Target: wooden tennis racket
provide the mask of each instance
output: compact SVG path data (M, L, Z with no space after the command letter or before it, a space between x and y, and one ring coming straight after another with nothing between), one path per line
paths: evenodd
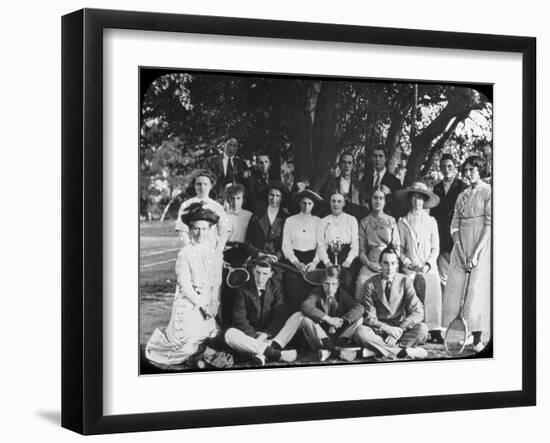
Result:
M446 351L452 355L460 355L464 350L469 332L467 323L464 316L464 308L468 293L471 271L467 271L467 275L463 290L460 309L458 315L450 324L446 332L444 342Z

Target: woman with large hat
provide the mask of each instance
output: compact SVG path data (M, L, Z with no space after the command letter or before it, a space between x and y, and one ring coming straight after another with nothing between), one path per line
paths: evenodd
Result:
M293 194L292 199L300 208L300 212L287 218L283 229L282 251L285 257L301 274L314 270L320 261L317 251L317 241L316 236L317 228L320 218L312 214L313 208L324 200L316 193L309 188ZM301 303L314 287L304 280L300 274L285 271L284 281L285 297L291 313L300 310Z
M373 276L381 272L379 260L380 254L387 247L392 246L399 254L400 242L399 233L395 219L384 212L388 197L391 193L390 189L384 185L378 185L372 189L369 201L371 209L368 216L362 219L359 225L359 259L362 265L358 274L356 285L356 299L360 300L361 293L364 283Z
M487 173L487 163L481 156L469 156L462 167L463 177L471 184L457 198L454 215L451 224L451 233L454 244L451 254L451 259L443 306L443 325L447 327L458 314L463 290L468 272L470 277L466 302L464 308L464 315L470 331L472 331L474 352L481 351L490 337L491 323L491 242L492 210L492 187L483 180Z
M171 316L168 325L164 328L156 328L146 346L145 356L153 362L168 365L182 363L199 350L200 345L207 339L217 334L217 327L215 317L218 311L219 299L219 289L221 282L222 258L221 250L214 246L210 240L210 233L219 221L219 216L206 207L205 203L197 202L190 205L182 214L181 220L188 228L190 243L184 246L177 257L176 266L177 285L173 303Z
M395 192L395 199L402 207L408 205L409 209L408 213L398 221L398 227L401 244L401 253L400 257L402 272L414 279L419 298L423 301L425 308L425 321L430 332L430 338L432 342L443 343L443 338L441 332L442 298L440 279L437 267L437 258L439 254L439 234L436 220L428 214L426 210L439 205L439 197L435 194L422 182L415 182L406 188Z
M215 213L219 218L216 228L209 233L210 239L219 249L223 249L228 237L229 225L224 209L219 203L210 197L210 192L216 181L215 177L212 172L206 169L199 169L194 172L193 187L197 195L183 202L179 209L175 228L184 244L185 245L190 242L189 230L186 224L182 220L182 216L189 206L195 203L203 203L204 207Z

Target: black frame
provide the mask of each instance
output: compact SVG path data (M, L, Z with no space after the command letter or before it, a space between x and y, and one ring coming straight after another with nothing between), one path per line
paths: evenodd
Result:
M92 434L312 420L536 405L536 310L536 208L536 38L524 37L309 23L221 17L84 9L62 17L62 345L62 426L83 434ZM522 390L513 391L281 405L105 416L102 409L103 399L102 289L103 283L103 199L102 97L103 91L103 32L106 28L342 42L522 53L523 80L522 157L524 174L522 184L523 205L522 316Z

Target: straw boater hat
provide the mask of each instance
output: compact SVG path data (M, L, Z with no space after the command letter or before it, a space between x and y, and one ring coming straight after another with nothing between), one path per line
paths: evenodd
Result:
M182 222L189 226L194 221L204 220L212 224L216 224L219 220L219 216L212 211L204 207L204 202L197 202L190 205L181 216Z
M401 206L405 207L409 207L410 195L412 193L419 193L425 195L427 198L424 204L424 208L427 209L435 207L439 204L440 200L439 197L428 189L427 185L421 182L416 182L405 188L394 193L394 198Z
M323 198L318 194L312 190L308 189L299 192L295 192L292 196L293 201L297 203L298 203L304 198L308 198L310 199L316 204L323 201Z

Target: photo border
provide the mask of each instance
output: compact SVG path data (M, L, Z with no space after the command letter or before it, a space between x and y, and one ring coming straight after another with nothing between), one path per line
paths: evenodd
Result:
M221 17L84 9L65 16L62 20L62 342L62 426L84 434L92 434L326 419L536 405L536 282L536 38L432 31ZM399 398L277 405L105 416L103 406L103 120L103 30L107 28L321 41L521 53L523 73L522 88L522 151L523 169L522 190L522 389L517 391L483 392L468 394L407 397Z

